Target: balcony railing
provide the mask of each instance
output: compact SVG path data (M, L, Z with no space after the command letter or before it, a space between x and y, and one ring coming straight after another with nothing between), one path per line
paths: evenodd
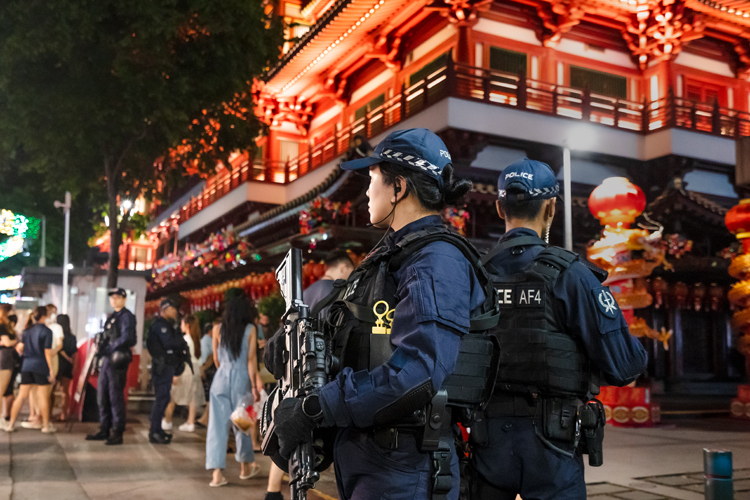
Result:
M181 222L186 220L245 182L250 181L286 184L316 169L347 151L356 136L370 139L448 96L554 116L595 123L627 131L646 134L667 128L679 128L733 138L750 136L750 113L729 109L676 97L670 92L667 97L651 102L637 102L605 96L578 89L533 80L516 75L454 63L448 58L448 64L411 86L402 85L401 91L346 127L329 131L300 153L298 157L284 162L256 161L252 163L247 162L217 176L200 195L192 199L181 211Z

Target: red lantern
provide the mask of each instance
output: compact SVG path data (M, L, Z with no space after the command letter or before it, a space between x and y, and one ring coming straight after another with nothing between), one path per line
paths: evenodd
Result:
M320 262L320 263L316 264L314 268L314 275L316 279L318 279L322 278L325 274L325 272L326 268L324 263Z
M606 179L590 194L589 201L589 208L591 212L603 225L628 227L645 209L646 199L642 190L636 185L631 183L628 179L621 177L614 177Z
M743 247L743 253L750 253L750 199L743 199L735 206L729 210L725 216L725 223L729 231L742 241Z

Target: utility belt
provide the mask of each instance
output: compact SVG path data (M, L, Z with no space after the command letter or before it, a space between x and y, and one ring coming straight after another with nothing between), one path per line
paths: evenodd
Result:
M600 466L603 462L602 450L605 420L603 404L595 399L586 402L573 395L542 395L537 391L530 389L525 394L516 392L496 392L492 397L484 413L484 418L479 420L472 428L471 438L473 443L482 445L488 443L488 432L486 418L495 418L512 417L533 419L536 436L548 447L571 458L577 453L589 455L590 466Z
M447 391L441 389L426 408L417 411L409 417L391 425L375 427L369 433L376 445L385 450L394 450L398 448L399 436L408 435L415 436L418 450L423 453L430 453L432 464L432 500L445 500L452 488L451 462L452 454L451 444L454 440L451 422L451 411L447 404Z

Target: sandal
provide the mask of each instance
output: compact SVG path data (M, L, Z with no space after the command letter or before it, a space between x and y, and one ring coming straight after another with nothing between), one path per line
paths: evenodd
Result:
M239 478L242 480L246 480L252 478L256 476L260 473L261 469L261 467L256 463L251 466L251 470L249 474L244 476L240 474Z
M221 487L228 484L228 480L225 478L224 478L218 483L210 482L209 485L211 487Z

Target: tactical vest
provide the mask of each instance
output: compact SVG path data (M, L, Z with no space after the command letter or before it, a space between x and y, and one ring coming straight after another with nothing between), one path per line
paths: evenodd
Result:
M494 338L486 333L497 322L497 311L492 284L477 252L467 240L443 227L433 226L407 235L392 249L382 246L371 252L349 278L337 301L330 306L326 322L333 331L333 354L339 358L342 367L350 367L355 372L362 370L371 371L389 360L394 352L390 337L394 311L397 303L395 273L410 255L436 241L446 241L459 249L473 267L477 277L485 291L486 299L479 311L471 320L470 333L462 336L456 368L446 380L443 387L447 392L449 405L467 408L478 408L487 402L493 388L497 363L497 351Z
M556 311L554 286L558 278L579 258L576 254L558 247L547 247L522 271L514 275L502 276L490 273L492 281L497 291L500 316L497 326L491 331L498 341L501 349L495 392L528 394L546 396L572 396L586 398L591 394L598 394L599 388L591 374L590 363L582 342L566 333ZM524 237L509 240L502 246L501 250L528 244L545 244L541 239ZM486 264L498 252L497 248L483 259Z

